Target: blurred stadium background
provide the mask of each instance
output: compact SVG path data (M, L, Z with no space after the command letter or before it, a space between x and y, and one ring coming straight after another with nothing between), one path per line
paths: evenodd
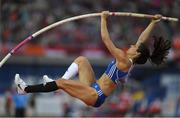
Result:
M108 63L112 58L103 44L101 40L100 31L100 17L95 18L89 18L67 23L53 29L36 38L20 49L17 54L12 57L0 70L0 116L14 116L15 114L22 115L24 109L26 116L74 116L78 117L87 116L113 116L127 116L131 117L136 116L180 116L180 22L177 23L164 21L160 22L158 26L154 29L153 35L157 35L162 36L172 41L172 48L168 56L168 60L166 64L160 67L153 66L149 63L142 66L137 66L132 72L127 84L123 87L119 86L117 90L108 98L102 107L98 108L94 108L88 107L78 100L71 97L62 91L58 91L53 93L43 94L31 94L24 96L17 96L13 83L15 73L19 73L26 82L33 84L42 82L42 76L45 74L49 75L51 78L56 79L62 75L73 60L78 56L83 55L89 58L98 79L105 70ZM124 12L133 12L151 14L155 14L159 13L165 16L170 16L180 18L180 0L174 0L101 0L97 1L93 0L1 0L0 25L0 60L15 46L21 41L28 36L48 25L60 20L78 15L96 12L100 12L104 10ZM125 50L132 44L135 42L140 34L151 20L125 17L110 17L108 20L108 26L113 42L119 47Z

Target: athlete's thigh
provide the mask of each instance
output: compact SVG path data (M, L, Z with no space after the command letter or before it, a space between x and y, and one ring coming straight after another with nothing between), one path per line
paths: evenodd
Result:
M80 82L73 80L58 79L57 81L56 79L56 83L59 88L62 89L72 96L78 98L84 102L88 105L89 105L93 106L95 103L98 97L98 95L95 89L82 83L83 82Z
M90 85L95 82L95 75L91 65L90 64L88 60L84 57L80 57L78 58L77 58L76 62L78 63L79 71L79 80L83 83L89 85Z

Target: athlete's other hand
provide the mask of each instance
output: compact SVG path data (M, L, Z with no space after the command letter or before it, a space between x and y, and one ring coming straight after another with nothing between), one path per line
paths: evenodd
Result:
M153 16L155 17L151 20L156 23L157 22L161 21L162 17L162 15L161 14L157 14Z
M110 12L108 11L102 11L101 13L101 17L107 18L110 14Z

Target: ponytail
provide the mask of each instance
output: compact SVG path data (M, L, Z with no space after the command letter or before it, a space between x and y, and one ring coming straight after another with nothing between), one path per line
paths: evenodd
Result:
M150 62L155 63L153 64L159 65L163 63L164 63L167 58L168 52L169 54L169 50L171 47L171 42L168 40L163 39L163 37L159 37L153 36L154 40L154 50L151 56L150 57Z

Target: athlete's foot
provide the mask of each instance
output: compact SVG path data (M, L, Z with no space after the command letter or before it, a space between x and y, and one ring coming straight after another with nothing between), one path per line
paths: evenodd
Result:
M50 78L46 75L44 75L43 78L43 82L44 86L47 82L51 82L54 81L54 80Z
M16 74L15 77L15 81L14 81L16 85L18 94L26 94L25 90L24 92L25 88L26 87L27 87L26 83L20 78L19 74Z

